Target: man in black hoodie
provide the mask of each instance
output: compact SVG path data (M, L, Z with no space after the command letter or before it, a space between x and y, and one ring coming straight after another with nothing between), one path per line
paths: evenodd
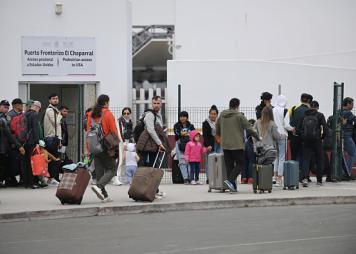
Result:
M303 187L308 187L308 181L310 169L310 165L312 154L315 154L315 156L317 167L317 186L322 186L323 166L322 139L328 135L328 129L324 115L322 113L318 112L319 108L319 103L316 101L312 101L310 104L310 108L305 112L305 116L302 117L298 123L297 132L298 136L302 137L303 145L303 158L304 158L302 166L302 181Z
M308 94L304 93L301 96L301 105L292 107L290 114L290 125L296 129L301 119L301 118L305 116L305 112L310 109L310 104L314 97ZM298 161L299 163L300 171L302 171L303 159L303 142L302 138L295 133L292 134L290 138L291 143L291 147L292 159Z
M261 98L261 103L255 108L256 116L257 120L261 118L262 114L262 111L265 106L271 106L271 102L273 95L271 93L267 92L263 92L260 98Z

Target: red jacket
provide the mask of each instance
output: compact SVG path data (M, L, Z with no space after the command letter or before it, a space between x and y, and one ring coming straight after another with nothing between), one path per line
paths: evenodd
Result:
M105 136L109 134L110 132L110 131L114 133L118 136L118 131L116 127L115 120L114 116L108 108L103 108L102 111L102 127L104 135ZM92 116L91 118L92 113L91 111L88 115L87 126L87 130L89 130L91 126ZM99 118L94 118L94 120L97 124L99 120Z
M198 131L194 130L189 133L190 139L190 140L186 146L185 151L185 159L188 163L191 162L201 162L202 160L202 155L207 152L207 148L203 147L203 145L199 142L194 141L194 139L197 135L201 135L200 134Z

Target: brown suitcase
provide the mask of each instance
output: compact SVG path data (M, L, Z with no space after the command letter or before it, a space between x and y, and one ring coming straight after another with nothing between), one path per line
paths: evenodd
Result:
M161 181L164 174L164 170L160 169L165 156L165 152L158 152L156 157L155 162L153 167L142 167L138 168L133 178L132 183L129 189L128 194L130 198L136 201L148 201L153 202L157 191ZM158 168L155 168L157 164L159 164ZM162 155L161 159L158 158Z
M68 203L69 204L81 204L85 191L89 183L90 175L87 169L83 168L77 168L75 171L71 172L66 171L63 176L59 184L57 189L56 196L62 204Z

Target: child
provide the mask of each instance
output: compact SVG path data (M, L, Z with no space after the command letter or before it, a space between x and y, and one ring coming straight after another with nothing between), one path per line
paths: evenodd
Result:
M189 163L190 169L190 175L191 185L202 184L203 183L199 182L200 164L202 159L202 155L206 153L207 151L211 151L213 147L209 146L208 148L203 147L200 141L201 137L199 132L195 130L194 130L189 133L190 139L190 140L186 146L185 153L185 160Z
M126 173L127 181L130 185L132 183L132 179L136 171L138 166L137 162L138 162L140 158L137 154L136 152L136 148L135 144L131 143L128 143L126 147L126 151L124 153L124 158L123 158L126 162Z
M60 158L57 158L47 151L45 147L46 147L45 142L42 140L39 141L40 152L45 155L46 160L47 164L47 168L48 167L48 163L52 161L60 161ZM40 184L44 185L48 186L47 185L52 183L52 179L48 178L47 183L46 182L44 177L39 177L39 180ZM49 178L49 173L48 176Z

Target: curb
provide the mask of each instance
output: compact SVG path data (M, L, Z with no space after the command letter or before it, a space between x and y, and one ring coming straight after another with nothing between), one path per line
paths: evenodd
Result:
M274 198L255 200L257 199L235 200L203 201L199 202L166 203L165 204L153 203L143 203L138 205L103 207L84 207L67 209L53 210L46 210L23 212L16 213L0 214L0 223L25 221L29 221L49 219L56 219L75 218L99 216L108 216L128 214L153 213L157 213L175 211L202 210L214 209L235 208L260 207L288 206L301 205L321 205L344 204L356 204L356 196L336 196L332 197L313 197L291 198Z

